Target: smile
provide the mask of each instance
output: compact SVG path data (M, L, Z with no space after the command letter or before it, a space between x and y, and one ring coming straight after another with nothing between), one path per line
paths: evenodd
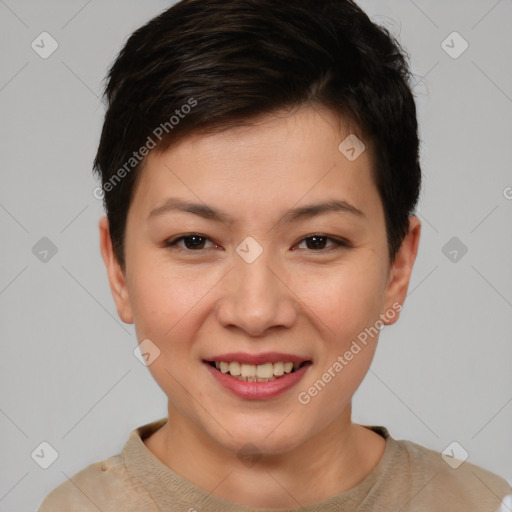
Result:
M297 362L279 362L273 363L269 362L258 365L241 363L237 361L225 362L227 361L210 361L210 365L225 374L230 375L241 381L250 382L270 382L283 377L288 374L293 373L309 361L305 361L301 363Z
M263 400L277 397L296 385L304 376L313 362L309 360L263 362L259 364L253 364L236 360L214 360L203 360L203 364L218 385L240 398L247 400Z

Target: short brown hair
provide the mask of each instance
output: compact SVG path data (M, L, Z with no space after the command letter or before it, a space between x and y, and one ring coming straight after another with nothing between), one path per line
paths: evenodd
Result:
M124 238L127 214L144 158L137 151L151 146L149 138L156 144L154 150L162 151L188 134L224 129L265 114L313 103L325 106L344 118L353 120L374 149L373 177L384 207L390 260L392 261L407 232L409 219L418 201L421 179L415 102L408 82L410 75L405 53L386 29L376 25L352 0L182 0L134 32L124 46L108 73L106 89L107 111L93 169L101 176L104 204L110 224L110 232L117 260L124 267Z

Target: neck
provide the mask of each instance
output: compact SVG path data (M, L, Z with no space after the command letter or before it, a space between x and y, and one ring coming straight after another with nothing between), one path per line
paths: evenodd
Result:
M173 406L169 405L168 422L153 435L144 440L146 447L166 465L176 473L196 486L220 498L242 505L259 508L294 508L320 502L351 489L364 479L378 463L385 449L385 440L373 431L351 422L351 410L350 405L332 423L300 445L285 453L273 454L258 454L257 458L240 460L236 453L225 449L191 422L182 417Z

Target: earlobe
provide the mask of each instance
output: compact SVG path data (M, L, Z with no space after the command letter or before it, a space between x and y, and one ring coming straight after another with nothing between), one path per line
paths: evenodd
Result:
M118 314L122 321L129 324L133 323L133 316L125 274L115 255L112 242L110 235L109 225L107 217L103 216L99 221L100 243L100 249L107 273L110 287L116 306Z
M398 304L403 305L406 298L410 279L413 267L417 254L419 244L421 229L421 224L419 220L416 216L412 215L409 218L409 229L390 269L389 277L386 292L386 298L385 302L387 310L394 309L394 305ZM383 321L385 325L390 325L394 323L398 320L399 315L395 315L391 318L384 314L387 318Z

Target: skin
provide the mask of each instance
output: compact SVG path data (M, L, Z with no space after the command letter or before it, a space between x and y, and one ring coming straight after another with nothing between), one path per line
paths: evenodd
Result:
M134 323L139 342L149 338L162 352L148 368L168 398L168 423L144 441L147 448L167 466L197 486L231 502L255 507L292 508L320 502L355 486L367 476L380 460L386 446L383 437L351 421L351 399L371 365L378 339L377 335L306 406L297 401L297 394L308 389L346 351L357 336L397 303L404 303L418 246L421 226L417 217L411 215L409 231L392 265L388 257L383 205L370 173L372 162L369 148L351 163L337 148L350 132L332 113L320 107L304 107L287 114L264 117L256 123L214 134L190 136L161 154L150 152L128 212L125 250L126 266L122 269L114 256L106 216L99 221L101 250L119 316L125 323ZM280 396L264 401L242 400L217 384L201 361L231 351L258 353L276 351L297 354L313 361L301 382ZM148 220L149 213L170 197L206 204L232 216L232 223L215 222L187 212L169 211ZM365 215L331 212L292 223L279 221L287 210L331 199L345 200ZM236 253L237 246L250 235L262 246L263 253L250 265ZM236 454L247 442L255 445L261 458L251 466L242 463ZM187 248L184 241L167 248L165 242L192 233L200 233L199 248ZM348 240L350 247L338 247L328 238L315 246L308 237L317 234ZM398 319L398 314L383 323L390 325Z

